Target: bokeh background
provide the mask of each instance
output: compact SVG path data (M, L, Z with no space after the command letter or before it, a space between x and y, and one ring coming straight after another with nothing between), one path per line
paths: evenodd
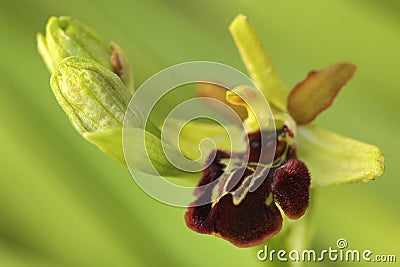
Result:
M184 209L167 206L154 200L139 189L124 166L116 162L85 141L73 129L53 96L49 86L49 75L36 50L36 32L43 32L48 17L52 15L68 15L79 19L107 39L115 41L124 48L133 66L136 86L164 67L187 61L208 60L224 63L245 71L227 28L231 20L240 12L249 17L260 34L282 76L291 87L304 78L309 70L322 68L337 61L350 61L360 66L354 79L342 91L332 108L319 117L315 123L337 132L379 146L386 154L386 171L380 178L367 184L347 185L319 189L314 200L316 236L310 248L319 249L334 247L338 237L346 238L351 248L372 250L375 254L396 254L399 262L400 214L398 206L400 201L399 89L400 2L391 0L329 0L279 1L265 0L249 1L217 0L188 1L142 0L55 1L43 0L0 0L0 214L0 266L110 267L147 266L267 266L256 258L256 249L237 249L225 241L214 237L199 235L187 229L183 219ZM354 264L336 262L333 266L345 266ZM307 264L317 266L323 263Z

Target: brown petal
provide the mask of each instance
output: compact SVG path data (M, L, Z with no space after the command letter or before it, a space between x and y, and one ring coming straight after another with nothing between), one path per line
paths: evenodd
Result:
M308 207L309 201L310 176L306 165L302 162L296 159L291 159L276 171L272 185L272 191L276 200L286 215L291 219L297 219L303 215Z
M329 107L333 102L340 90L353 75L356 69L355 65L348 63L339 63L318 71L313 71L309 73L306 79L295 86L288 96L288 110L291 115L298 124L308 124L316 118L318 114Z

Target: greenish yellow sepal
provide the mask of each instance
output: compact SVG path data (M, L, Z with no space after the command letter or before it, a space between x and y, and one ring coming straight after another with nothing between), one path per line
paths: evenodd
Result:
M318 127L314 125L299 127L298 150L298 157L305 162L312 176L312 187L343 184L348 183L354 183L367 182L380 176L384 170L384 156L380 149L375 146L351 139Z
M240 54L243 61L251 77L263 93L271 106L285 112L287 109L287 98L289 91L286 85L281 78L276 70L255 29L245 15L240 14L234 19L229 28Z

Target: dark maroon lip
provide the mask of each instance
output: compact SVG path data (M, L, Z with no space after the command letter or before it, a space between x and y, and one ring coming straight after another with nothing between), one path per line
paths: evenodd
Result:
M298 219L305 213L309 203L310 176L306 165L297 159L294 146L288 144L285 140L280 138L283 134L293 138L293 134L286 126L276 132L276 142L261 141L261 132L249 133L249 161L243 163L241 176L227 180L219 179L217 184L204 190L196 189L194 194L199 198L189 206L185 216L185 220L188 227L198 233L215 235L224 239L239 247L248 247L260 244L278 233L282 227L282 215L277 206L278 204L286 216L292 219ZM199 186L211 183L223 175L225 166L222 162L223 159L229 159L231 155L218 150L214 159L210 159L208 167L204 171ZM266 164L260 156L262 151L275 151L274 162L279 162L278 166L272 165L266 171L261 184L253 191L249 190L250 182L253 177L255 166ZM225 188L230 189L221 194L214 188L218 186L218 190ZM205 205L198 206L197 203L210 203ZM215 199L215 192L219 196ZM233 157L238 156L232 153ZM228 177L236 177L232 175Z

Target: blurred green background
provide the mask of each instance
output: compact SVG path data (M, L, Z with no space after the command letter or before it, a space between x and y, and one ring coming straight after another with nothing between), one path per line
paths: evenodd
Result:
M186 61L209 60L227 64L245 71L227 28L231 20L240 12L249 17L260 34L282 76L291 87L304 78L309 70L322 68L337 61L351 61L359 66L356 76L340 94L332 108L317 119L316 123L336 132L379 146L386 154L386 171L378 180L360 185L348 185L319 189L314 200L316 235L311 248L318 249L334 247L338 238L345 238L353 249L370 249L376 254L395 254L400 257L398 241L400 237L399 221L400 183L399 107L400 17L400 2L391 0L381 1L368 0L240 1L225 0L179 1L129 0L97 1L1 0L0 5L0 115L1 121L0 140L0 266L55 266L59 267L94 266L264 266L268 264L257 261L255 249L238 249L221 239L197 234L186 228L183 217L185 210L168 206L154 200L139 189L125 167L114 161L79 136L71 126L52 94L49 85L49 74L36 50L36 32L43 32L49 15L67 15L77 18L107 39L115 41L124 48L133 66L136 85L140 85L145 79L165 67ZM334 266L356 265L337 262Z

